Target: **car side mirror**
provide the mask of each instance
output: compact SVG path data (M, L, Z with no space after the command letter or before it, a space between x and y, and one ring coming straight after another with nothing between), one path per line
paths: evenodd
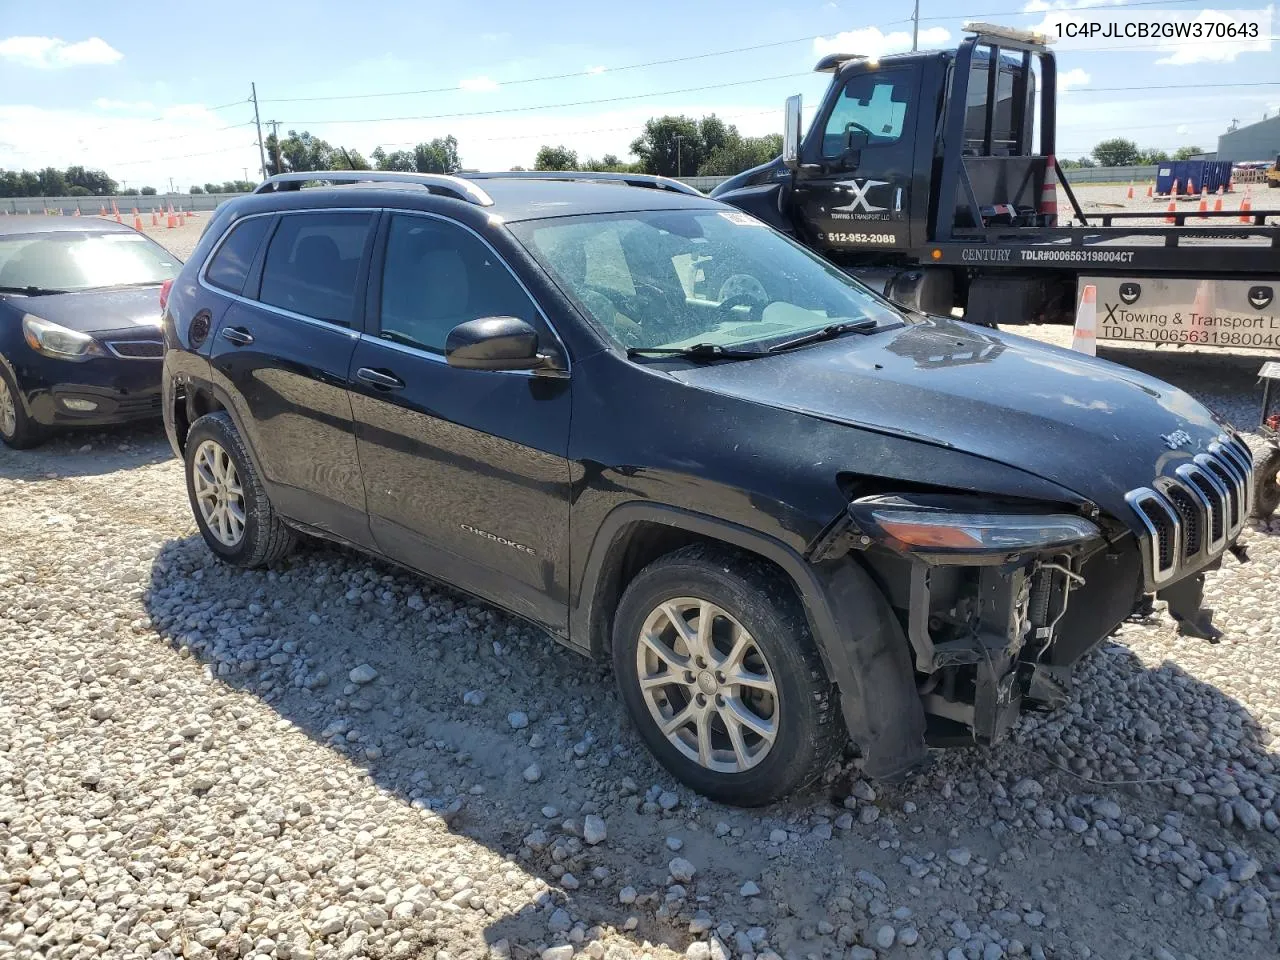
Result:
M450 366L468 369L489 370L525 370L551 376L564 375L563 367L558 358L539 352L538 335L532 326L522 319L508 316L473 319L457 325L447 335L445 347L446 360Z

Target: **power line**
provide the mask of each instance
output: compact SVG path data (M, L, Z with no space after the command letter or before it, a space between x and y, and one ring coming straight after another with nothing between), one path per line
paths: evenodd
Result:
M514 86L540 82L586 77L663 65L680 63L813 41L824 36L820 34L677 57L640 62L613 67L600 67L579 71L498 82L500 86ZM261 104L351 100L449 93L457 93L461 88L457 85L452 86L400 91L360 94L262 99ZM905 19L882 24L888 26L911 22Z
M447 119L505 114L629 101L716 89L811 76L811 72L803 72L763 77L661 91L594 99L476 111L472 110L440 114L391 117L365 117L341 120L333 119L287 120L280 123L300 127L324 124L343 124Z
M1104 7L1082 7L1066 9L1049 9L1032 11L1024 10L1008 10L960 15L942 15L927 17L920 17L921 21L957 20L970 21L986 17L1013 16L1035 16L1053 13L1104 14L1109 11L1131 7L1168 6L1179 4L1199 3L1203 0L1134 0L1134 2L1117 2L1108 4Z

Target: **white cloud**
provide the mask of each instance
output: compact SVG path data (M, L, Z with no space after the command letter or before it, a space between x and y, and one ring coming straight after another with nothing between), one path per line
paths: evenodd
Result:
M100 97L93 101L94 106L101 110L125 112L150 112L156 109L154 104L150 101L129 101Z
M604 66L598 65L596 66L591 66L587 68L587 72L591 75L600 75L608 69Z
M1090 83L1091 75L1081 68L1076 67L1057 75L1057 87L1059 93L1063 93L1074 87L1084 86Z
M475 76L477 77L464 78L459 84L460 89L471 92L485 92L497 90L500 85L492 79L486 76Z
M8 60L22 66L45 69L92 65L107 65L117 63L124 55L99 38L95 37L73 43L69 43L59 38L35 36L13 36L0 41L0 59Z
M1174 131L1180 135L1184 135L1189 132L1189 127L1185 124L1179 124Z
M1086 9L1104 6L1124 5L1131 0L1052 0L1048 2L1044 0L1031 0L1022 7L1024 13L1036 13L1054 10Z
M875 59L890 53L905 51L911 49L912 35L907 31L895 31L887 34L883 33L875 26L840 33L830 37L819 37L814 40L814 52L820 56L835 53L857 54ZM919 46L924 49L949 45L951 33L944 27L928 27L919 32Z

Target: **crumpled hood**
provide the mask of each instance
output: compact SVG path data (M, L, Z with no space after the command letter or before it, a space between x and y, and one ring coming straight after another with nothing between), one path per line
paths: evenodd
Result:
M1129 517L1123 496L1206 448L1224 429L1223 422L1186 392L1125 367L1020 337L941 318L867 336L854 334L769 358L692 367L673 374L688 384L753 401L783 407L831 421L951 447L1030 472L1092 500L1116 517ZM1191 438L1171 449L1180 430Z
M161 313L159 302L159 283L142 287L93 290L31 297L8 295L6 299L11 307L74 330L91 334L126 331L134 334L140 328L159 328Z

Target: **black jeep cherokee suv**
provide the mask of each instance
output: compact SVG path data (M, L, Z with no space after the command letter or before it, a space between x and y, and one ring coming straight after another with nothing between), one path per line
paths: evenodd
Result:
M926 743L997 742L1022 710L1063 704L1074 664L1156 593L1189 631L1214 635L1200 604L1203 576L1232 548L1249 512L1250 456L1233 429L1182 391L1128 369L950 319L905 312L752 217L662 178L553 174L456 177L367 172L324 176L353 184L300 189L313 174L284 175L221 207L174 285L165 314L164 417L207 545L225 561L251 567L281 560L299 531L353 546L437 578L536 623L579 652L612 658L622 697L646 744L675 775L706 795L746 806L770 801L812 780L850 735L870 776L897 776L922 761Z

